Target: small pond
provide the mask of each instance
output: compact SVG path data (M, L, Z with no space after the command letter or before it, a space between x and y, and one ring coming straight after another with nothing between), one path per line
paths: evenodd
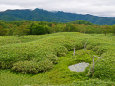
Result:
M84 72L87 66L88 68L89 64L90 63L82 62L80 63L79 63L72 65L68 67L71 71L80 72Z

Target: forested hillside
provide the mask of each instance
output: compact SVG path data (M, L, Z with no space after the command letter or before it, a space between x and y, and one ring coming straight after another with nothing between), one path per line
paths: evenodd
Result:
M72 13L68 13L60 11L55 12L49 11L48 11L41 9L35 8L37 9L31 10L27 9L23 10L17 10L19 9L15 10L7 10L3 12L0 12L0 20L11 21L27 20L36 21L42 21L57 22L68 22L78 20L85 20L91 22L95 24L103 25L108 24L106 25L111 25L115 24L115 18L113 17L101 17L89 15L90 14L85 15Z

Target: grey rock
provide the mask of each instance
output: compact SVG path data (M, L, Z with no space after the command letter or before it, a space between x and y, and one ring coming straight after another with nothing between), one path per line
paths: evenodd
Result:
M89 65L89 63L81 62L83 63L78 63L70 66L68 67L71 71L80 72L84 72L86 67L90 66Z

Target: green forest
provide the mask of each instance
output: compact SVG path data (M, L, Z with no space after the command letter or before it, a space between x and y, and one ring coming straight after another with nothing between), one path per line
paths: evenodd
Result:
M105 34L105 35L109 33L113 33L111 34L115 35L115 25L96 25L87 21L82 20L79 20L75 21L64 23L51 22L41 21L11 21L13 22L0 21L0 35L2 36L6 36L4 35L8 36L17 35L17 36L26 35L36 35L49 34L59 32L78 32L83 33L94 34L92 33L99 34Z
M73 21L65 23L50 22L42 21L0 21L0 86L115 86L115 25L98 25L82 20L76 20L78 21ZM72 71L68 68L71 64L72 65L83 62L89 63L89 66L82 72L78 72Z

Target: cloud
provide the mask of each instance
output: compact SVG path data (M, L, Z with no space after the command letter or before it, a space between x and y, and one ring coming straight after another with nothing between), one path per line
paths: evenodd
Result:
M114 17L115 17L115 0L0 0L0 10L3 11L7 9L29 9L42 8L46 10L53 11L51 10L56 11L60 11L69 12L81 14L90 14L98 16Z

